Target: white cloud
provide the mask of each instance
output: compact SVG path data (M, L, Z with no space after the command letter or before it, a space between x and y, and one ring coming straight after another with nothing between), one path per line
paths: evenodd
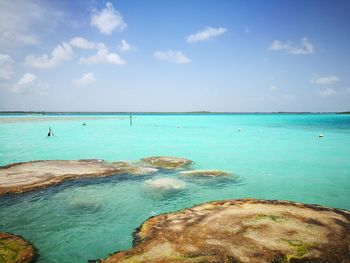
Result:
M5 48L14 46L19 45L34 45L38 43L37 37L31 32L30 28L34 25L40 23L45 20L45 12L44 8L37 4L30 1L19 1L15 0L13 1L0 1L0 47Z
M80 86L84 86L92 84L96 82L96 78L94 77L94 73L92 72L85 74L81 77L82 78L76 79L73 81L76 85Z
M15 61L9 55L0 53L0 79L4 79L7 80L11 79L14 72L14 67Z
M336 83L340 81L340 80L337 76L333 75L320 77L321 76L314 75L310 81L310 83L320 85L331 85ZM321 97L325 98L337 95L337 91L335 89L327 87L328 88L319 89L317 92L317 94Z
M227 31L227 29L222 27L216 28L208 27L203 30L199 31L194 34L189 35L187 38L187 42L192 43L200 41L204 41L217 36L221 35Z
M99 50L98 51L96 54L86 58L82 57L79 62L81 64L106 64L123 65L127 62L123 61L120 56L116 53L110 53L107 48L104 48Z
M284 43L282 41L276 40L273 41L270 46L269 49L275 51L285 51L288 53L296 55L305 54L310 54L315 53L315 49L313 44L310 42L308 38L304 37L305 38L302 38L299 45L297 45L293 44L290 40Z
M14 0L8 1L0 1L0 49L11 49L27 45L36 45L40 43L40 39L45 34L54 32L57 27L62 25L63 22L72 25L72 21L66 17L64 12L57 8L57 5L53 1L21 0Z
M318 91L318 95L325 98L328 97L336 95L337 93L334 89L330 88L325 88L327 89L320 90Z
M314 75L312 79L311 78L310 83L324 85L329 85L334 84L340 81L340 80L337 76L333 75L328 76L320 77L316 75Z
M48 85L38 81L36 75L29 73L25 73L21 79L17 82L14 85L10 90L11 92L23 94L34 94L43 95L47 94Z
M269 89L271 90L269 91L277 91L279 88L275 85L271 85Z
M123 40L125 39L121 40L121 42L118 46L118 48L121 52L125 52L134 50L136 49L135 46L134 46L130 44L125 40Z
M107 64L124 65L126 62L122 60L118 53L111 53L108 49L104 43L97 43L89 41L87 39L80 37L76 37L70 40L70 44L74 47L82 49L86 49L97 50L97 54L87 57L81 57L79 61L80 64Z
M37 68L46 69L51 68L59 64L60 62L65 61L71 60L74 54L72 47L68 44L64 42L63 41L62 45L57 45L55 49L52 51L50 56L46 54L40 56L32 55L28 55L25 60L25 65L28 66Z
M190 63L191 61L187 56L180 51L177 51L169 50L167 51L157 51L154 53L154 57L159 60L162 60L167 61L173 63L179 64L183 64Z
M39 43L38 39L34 36L17 32L14 32L7 31L3 32L0 32L0 46L4 48L11 46L11 42L12 44L13 45L36 45Z
M102 43L95 43L87 40L87 39L80 37L75 37L70 40L70 45L76 48L85 49L102 49L107 47Z
M118 31L120 32L124 30L127 26L121 14L113 7L112 3L108 2L106 4L106 8L105 8L100 11L94 10L91 16L91 25L94 26L99 29L101 33L106 34L110 34L114 31Z

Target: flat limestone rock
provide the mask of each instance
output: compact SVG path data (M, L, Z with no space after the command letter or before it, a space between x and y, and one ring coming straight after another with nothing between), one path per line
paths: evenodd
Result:
M28 242L21 237L14 235L6 233L0 232L0 263L29 263L34 261L35 256L35 250L33 246Z
M164 169L173 169L184 168L190 165L192 162L191 160L184 158L165 156L158 156L156 157L150 157L141 159L141 161L152 167Z
M224 171L218 170L192 170L188 171L184 171L180 172L180 175L187 176L192 176L209 177L215 177L230 176L230 173Z
M152 217L145 221L136 231L134 235L134 248L119 252L100 262L106 263L123 262L151 262L155 263L178 262L194 262L277 263L297 262L320 263L350 263L350 212L314 205L308 205L284 201L273 201L249 199L240 199L206 203L176 212Z
M151 173L155 172L157 170L147 167L139 167L123 162L109 163L99 160L91 159L93 160L57 160L35 161L12 164L0 167L0 194L25 192L41 188L60 183L64 181L84 177L101 177L127 173L135 174L137 175Z

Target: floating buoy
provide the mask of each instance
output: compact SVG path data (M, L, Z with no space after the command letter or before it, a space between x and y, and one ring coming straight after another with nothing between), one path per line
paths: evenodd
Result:
M242 131L242 129L238 129L238 131Z
M320 138L324 137L324 135L322 134L320 134L319 137Z

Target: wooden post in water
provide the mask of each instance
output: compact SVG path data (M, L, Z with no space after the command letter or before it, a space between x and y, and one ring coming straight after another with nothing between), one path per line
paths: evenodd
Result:
M132 126L132 115L130 115L130 126Z

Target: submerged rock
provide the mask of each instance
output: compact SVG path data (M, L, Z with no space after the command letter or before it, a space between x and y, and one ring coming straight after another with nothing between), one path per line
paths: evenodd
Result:
M28 242L21 237L12 234L4 233L0 232L0 263L29 263L34 261L35 255L35 250L33 246Z
M19 193L33 190L60 183L63 181L84 177L101 177L127 173L136 174L136 175L152 173L158 171L154 168L137 166L124 162L108 163L101 160L92 160L56 160L36 161L16 163L0 167L0 194L13 193Z
M179 180L171 178L160 178L158 179L154 179L145 181L145 185L152 188L161 190L165 190L169 191L174 190L181 190L186 188L186 183Z
M189 171L184 171L180 172L180 175L188 176L192 176L209 177L215 177L230 176L231 174L227 172L219 170L193 170Z
M70 213L79 215L86 214L92 214L97 212L102 208L103 204L100 202L92 200L73 200L67 205L67 209Z
M142 166L135 165L127 162L119 161L117 162L113 162L112 165L116 167L122 173L126 173L136 175L143 175L157 172L158 170L158 169L150 167Z
M350 230L350 212L314 205L308 205L284 201L272 201L248 199L204 203L175 213L163 214L147 219L135 232L133 249L119 252L100 262L108 263L119 262L152 262L156 263L175 262L232 262L267 263L278 262L282 263L291 262L349 262Z
M150 157L141 159L143 162L152 167L164 169L172 169L183 168L189 166L192 162L191 160L184 158L174 157L164 156L161 156L157 157Z

